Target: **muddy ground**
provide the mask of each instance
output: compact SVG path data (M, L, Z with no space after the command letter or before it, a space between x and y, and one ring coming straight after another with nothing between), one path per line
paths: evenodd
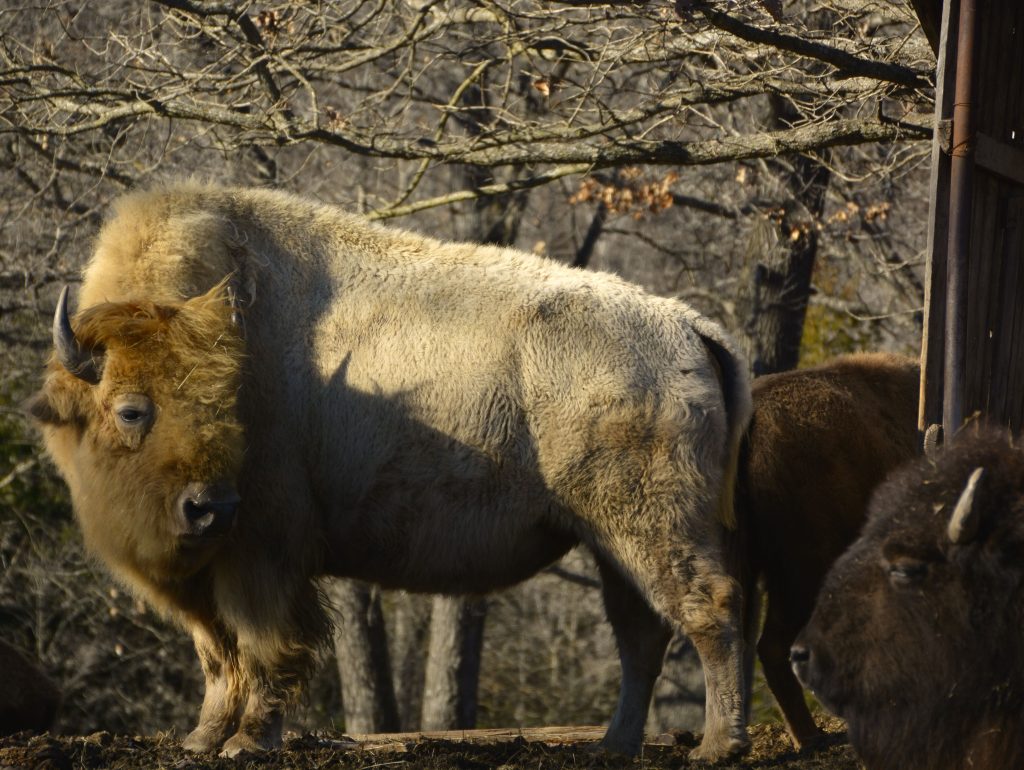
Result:
M355 742L345 735L328 733L286 735L284 747L261 755L244 755L231 760L212 755L194 755L182 750L177 736L130 737L99 733L89 736L35 736L25 733L0 739L0 768L28 768L48 770L168 768L172 770L283 769L310 770L332 768L359 770L422 768L429 770L557 770L561 768L665 770L699 766L687 762L687 754L698 738L687 732L676 736L676 745L646 745L643 754L633 760L592 752L593 743L529 740L519 737L503 740L453 740L421 739ZM720 770L746 768L801 770L859 770L860 766L844 737L842 723L835 719L825 724L829 737L817 751L794 752L780 725L751 726L752 750L743 760L714 766Z

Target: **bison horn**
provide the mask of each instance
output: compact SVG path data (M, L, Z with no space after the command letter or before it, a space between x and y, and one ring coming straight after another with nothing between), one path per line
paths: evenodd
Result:
M83 351L71 326L68 310L69 287L65 286L62 290L55 311L53 322L53 342L57 359L69 373L91 384L97 384L100 379L100 372L95 358L91 353Z
M974 504L974 499L978 484L984 472L983 467L978 467L970 475L957 503L948 525L948 536L951 542L959 544L964 544L972 541L977 533L980 515Z

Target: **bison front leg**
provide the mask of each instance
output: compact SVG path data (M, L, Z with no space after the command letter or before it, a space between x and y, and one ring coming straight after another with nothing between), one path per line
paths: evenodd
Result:
M263 622L250 624L239 636L238 643L240 666L248 695L236 732L224 744L222 754L231 757L243 752L258 752L280 746L284 712L287 706L296 700L316 666L318 652L329 637L330 625L324 611L319 593L312 584L304 584L292 594L289 601L275 605L269 602L263 609L278 611L254 616Z
M211 636L199 629L192 633L205 678L205 692L198 725L183 741L183 748L190 751L203 752L219 750L226 739L237 729L244 697L236 670L227 662L229 658Z
M282 741L283 714L288 703L298 694L312 665L313 659L312 651L298 643L280 638L275 644L269 631L266 638L239 641L239 655L244 688L247 693L244 709L237 723L237 730L223 743L222 756L233 757L243 752L256 753L279 747Z
M258 687L251 690L237 731L223 745L222 756L234 757L243 752L259 752L280 746L282 741L284 703L266 688Z

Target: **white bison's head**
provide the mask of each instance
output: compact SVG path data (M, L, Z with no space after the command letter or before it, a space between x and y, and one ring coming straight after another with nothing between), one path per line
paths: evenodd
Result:
M74 507L88 547L122 575L164 584L189 576L204 566L232 531L239 501L235 483L243 459L243 430L235 411L243 348L223 284L200 297L178 303L158 305L146 301L99 304L78 313L74 330L67 312L67 288L63 292L54 317L54 350L44 385L30 403L30 411L40 423L48 451L69 486Z

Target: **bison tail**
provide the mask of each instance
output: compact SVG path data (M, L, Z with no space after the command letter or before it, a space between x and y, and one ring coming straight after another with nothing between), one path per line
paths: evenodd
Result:
M735 492L738 472L741 444L752 413L752 404L749 379L743 358L735 350L734 344L721 329L706 322L698 330L701 339L709 352L721 386L725 406L728 430L721 493L719 497L718 514L719 520L730 530L736 529Z

